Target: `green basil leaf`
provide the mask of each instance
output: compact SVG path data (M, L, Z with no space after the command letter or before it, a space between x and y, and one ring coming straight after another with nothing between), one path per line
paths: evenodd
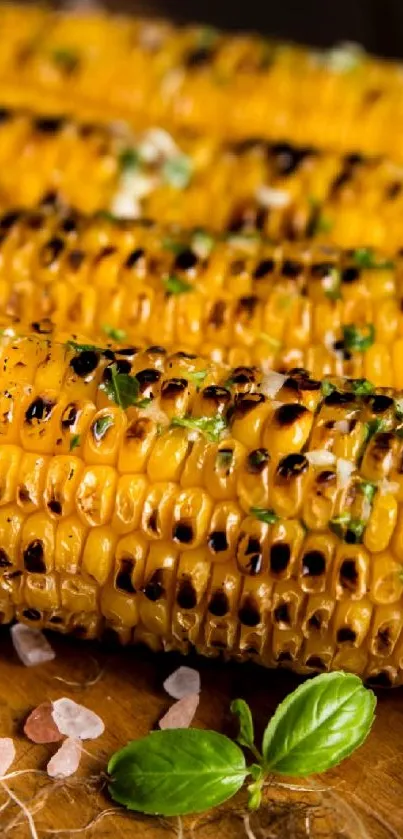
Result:
M240 727L238 735L236 739L242 746L250 747L254 745L254 729L251 711L247 703L241 699L236 699L231 704L230 711L238 717Z
M324 771L338 764L364 742L372 726L376 701L373 692L365 688L357 676L341 672L323 674L302 684L280 704L265 730L263 741L263 753L267 769L275 773L296 776L305 776Z
M156 731L141 740L133 742L115 754L109 762L108 769L111 779L109 790L113 799L129 808L143 813L166 816L183 815L205 811L220 804L230 798L240 789L248 772L245 765L245 758L240 748L228 738L218 733L199 729L173 730Z

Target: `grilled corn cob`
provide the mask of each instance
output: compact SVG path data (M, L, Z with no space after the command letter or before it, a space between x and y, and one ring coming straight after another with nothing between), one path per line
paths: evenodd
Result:
M258 229L271 239L312 237L329 240L344 247L353 247L361 243L396 251L402 244L401 219L403 203L403 168L386 159L366 159L357 154L341 155L288 144L254 140L232 143L183 134L176 141L165 131L153 128L136 136L123 126L89 125L60 117L39 115L16 109L0 108L0 205L32 206L56 190L61 200L87 213L106 208L118 216L155 218L160 221L235 231Z
M42 336L3 337L0 342L0 535L0 610L3 623L15 617L37 627L52 628L92 638L110 629L124 642L140 642L188 651L190 645L210 656L220 651L240 659L251 658L267 666L283 665L304 672L340 668L355 671L376 684L400 684L403 680L403 569L402 392L385 389L361 391L354 380L326 379L322 384L300 369L281 375L262 376L256 369L232 370L180 352L168 354L159 346L139 352L129 347L99 349L73 341L53 342Z
M263 136L271 138L281 136L305 144L331 144L342 150L354 150L402 156L400 139L403 128L403 80L399 65L368 57L357 47L344 47L326 52L319 52L249 36L229 36L201 27L176 28L167 23L109 17L103 14L83 15L32 12L28 21L26 7L1 6L0 29L5 32L0 69L0 95L11 103L44 105L57 111L63 101L66 111L110 118L130 118L137 126L140 122L191 127L233 137Z
M403 386L402 354L403 348L403 263L399 255L394 262L367 248L351 252L319 246L272 245L256 236L233 235L215 239L204 230L176 232L153 223L117 222L104 217L87 218L43 208L40 212L11 212L0 218L0 318L37 324L38 330L52 335L52 322L57 330L82 332L101 345L106 336L142 345L146 342L198 353L234 366L257 364L280 370L306 366L317 378L332 373L368 379L377 385Z

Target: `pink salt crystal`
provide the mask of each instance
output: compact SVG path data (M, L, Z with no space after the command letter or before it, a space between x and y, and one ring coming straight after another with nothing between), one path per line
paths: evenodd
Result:
M15 748L13 740L10 738L0 738L0 777L2 777L7 773L13 762L15 758Z
M49 762L47 766L47 772L50 777L55 778L66 778L72 775L77 771L81 757L81 744L80 740L72 738L67 738Z
M162 718L159 722L160 729L170 729L187 728L191 725L199 703L199 693L194 693L186 696L174 703L174 704Z
M172 697L179 700L190 694L196 693L200 693L200 676L199 672L192 668L182 666L176 670L167 678L163 684L165 691Z
M38 665L53 660L56 654L41 631L18 623L11 627L11 634L12 642L18 656L24 665L29 667Z
M52 704L49 702L44 702L31 712L26 721L24 727L24 732L28 739L35 743L39 744L57 742L63 739L64 735L60 732L55 723L52 716Z
M90 739L95 739L103 733L105 727L103 722L99 716L90 710L68 698L62 698L53 702L52 711L52 716L55 723L60 732L68 737L77 738L81 740Z

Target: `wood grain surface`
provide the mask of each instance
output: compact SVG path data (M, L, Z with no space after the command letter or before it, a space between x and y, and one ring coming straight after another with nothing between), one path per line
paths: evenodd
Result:
M164 839L172 835L185 839L299 839L303 837L348 837L352 839L383 839L403 837L403 690L379 693L377 717L373 731L367 743L338 769L316 779L314 793L273 787L268 789L264 806L259 814L245 819L242 795L214 813L197 819L163 821L119 811L107 796L104 775L108 759L114 751L132 739L146 735L172 703L161 687L163 680L182 661L175 654L157 655L142 649L107 650L95 645L55 636L50 639L58 655L53 662L31 669L25 668L14 655L7 628L0 632L0 736L15 737L17 757L12 770L31 770L8 781L9 788L32 810L39 839L60 835L63 839L85 837ZM299 681L286 671L268 671L255 667L192 658L189 662L200 670L202 683L201 699L194 725L230 733L232 723L228 710L231 699L242 696L251 704L259 733L277 704ZM78 775L65 782L50 781L43 770L57 747L33 745L23 735L23 723L30 710L45 700L54 700L62 696L68 696L96 711L104 719L106 730L99 740L85 743L86 749ZM15 804L9 804L0 814L0 836L21 839L31 836L26 822ZM0 786L0 805L6 802L6 793ZM81 830L95 818L97 822L86 831ZM101 811L111 811L99 819Z

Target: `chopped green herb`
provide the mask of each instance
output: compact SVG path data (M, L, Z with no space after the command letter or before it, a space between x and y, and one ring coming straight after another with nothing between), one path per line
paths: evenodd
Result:
M167 293L171 294L178 295L192 291L193 286L185 280L180 277L176 275L170 275L163 279L164 286Z
M219 467L223 469L227 469L231 466L233 459L234 453L232 449L222 449L217 451L216 459Z
M80 439L80 435L77 434L72 436L70 443L70 451L72 451L76 448L80 446L81 441Z
M97 219L114 223L118 222L120 220L114 214L109 211L105 209L101 209L103 210L97 210L93 215L94 219Z
M108 337L115 341L124 341L127 337L127 333L123 330L119 328L111 326L105 323L102 327L103 330Z
M183 189L188 186L192 176L192 161L188 156L183 154L184 155L178 155L165 161L162 168L162 177L169 185L177 189Z
M67 48L60 48L53 51L51 55L53 61L65 72L69 73L75 70L79 63L79 55L75 52Z
M102 439L110 427L111 428L114 424L113 417L109 415L101 417L94 422L93 427L93 432L95 439L99 440Z
M162 238L162 246L165 250L169 250L175 255L181 254L186 247L186 244L182 242L172 238L168 236Z
M368 481L361 481L358 487L359 490L365 497L371 504L375 494L377 490L377 485L372 482Z
M195 385L198 390L201 387L205 379L208 374L208 370L197 371L187 372L187 376Z
M119 161L120 171L125 172L130 171L137 168L140 162L140 158L139 154L137 150L132 148L127 148L122 151L119 156Z
M173 418L171 422L171 426L176 427L183 427L199 431L205 435L210 441L217 442L220 440L221 436L227 429L227 424L224 418L220 415L216 415L215 417L189 417L191 416Z
M365 442L368 443L374 435L381 431L385 431L386 425L385 420L381 418L375 418L365 423Z
M351 351L365 351L371 347L375 340L375 328L373 324L368 324L361 326L356 326L352 323L347 325L343 326L343 338L345 349Z
M260 521L268 524L272 524L279 520L279 516L271 509L267 509L256 507L251 507L250 510L250 514L252 515Z
M91 344L80 344L70 340L66 342L66 346L74 351L79 353L82 352L86 352L91 351L101 353L101 354L105 352L105 348L101 348L95 345Z
M335 385L331 382L326 379L322 381L321 386L321 390L324 397L326 397L336 390L337 389Z
M358 266L364 269L393 269L396 265L392 260L379 257L375 255L372 248L365 248L361 247L354 251L354 259Z
M329 528L344 541L350 544L356 544L361 543L366 524L363 520L353 518L350 513L347 512L333 518L329 522Z
M151 399L147 399L139 398L140 392L140 388L139 383L136 377L125 373L118 373L116 363L110 366L111 379L102 383L100 387L107 395L109 399L117 404L124 409L134 405L141 408L145 407L150 404Z
M372 394L375 388L373 384L368 380L364 378L360 379L356 379L351 381L352 391L357 395L367 395Z

